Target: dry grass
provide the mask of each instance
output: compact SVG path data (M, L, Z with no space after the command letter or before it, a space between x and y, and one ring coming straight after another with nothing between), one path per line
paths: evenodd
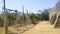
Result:
M0 27L0 34L4 34L4 28L2 27Z
M60 29L58 29L60 28L56 29L51 25L50 25L49 21L44 21L40 22L33 28L28 31L27 31L21 34L60 34Z
M19 27L17 32L17 28L13 26L9 26L8 29L9 34L16 34L20 33L20 34L28 30L34 26L35 25L31 24L23 27ZM0 27L0 34L4 34L4 28Z
M17 29L14 27L12 26L8 28L9 29L9 31L12 34L13 33L13 34L17 34L20 33L20 34L60 34L60 28L57 28L57 29L53 27L53 26L49 23L49 21L43 21L38 23L34 28L32 24L31 25L25 26L24 27L19 27L19 31L17 31ZM0 28L0 34L4 34L4 29L3 28ZM32 26L33 28L31 28ZM31 28L31 29L30 28Z
M13 33L22 33L28 30L34 26L35 25L31 24L23 27L18 27L18 31L16 27L12 26L8 28L10 33L12 32Z

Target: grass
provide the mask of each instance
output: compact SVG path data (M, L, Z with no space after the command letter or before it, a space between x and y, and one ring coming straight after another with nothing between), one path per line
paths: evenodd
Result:
M10 34L18 34L16 33L25 34L60 34L60 28L57 28L57 29L53 27L54 26L50 24L49 21L41 21L35 26L31 24L23 27L19 27L18 30L19 28L18 32L17 29L13 26L11 26L7 29L9 29ZM0 27L0 34L4 34L4 28L2 27ZM32 29L32 27L33 27L33 28Z
M20 33L20 34L28 30L34 26L35 25L31 24L23 27L19 27L17 32L17 28L14 26L12 26L8 27L8 30L9 34L16 34ZM0 34L4 34L4 28L2 27L0 27Z
M4 28L2 27L0 27L0 34L4 34Z

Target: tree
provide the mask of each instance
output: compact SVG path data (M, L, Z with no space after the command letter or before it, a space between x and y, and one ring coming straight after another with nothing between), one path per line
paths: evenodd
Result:
M58 1L56 5L57 10L60 10L60 0L58 0Z
M44 10L41 14L42 21L43 20L49 20L49 9L44 9Z

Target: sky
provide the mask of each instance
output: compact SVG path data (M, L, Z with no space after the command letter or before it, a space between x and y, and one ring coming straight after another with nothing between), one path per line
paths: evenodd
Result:
M37 13L38 10L48 9L48 8L51 8L54 7L58 0L5 0L6 1L6 8L9 8L14 10L18 10L18 11L22 12L22 6L24 6L24 11L26 12L27 9L30 10L30 12L34 12L34 13ZM3 7L3 0L0 0L0 10L2 10L2 7ZM1 11L0 12L1 12Z

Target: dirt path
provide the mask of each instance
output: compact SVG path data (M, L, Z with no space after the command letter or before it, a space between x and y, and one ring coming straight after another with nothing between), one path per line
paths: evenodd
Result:
M41 22L40 22L33 28L28 31L27 31L21 34L60 34L60 29L54 29L52 25L50 25L49 21L43 21Z

